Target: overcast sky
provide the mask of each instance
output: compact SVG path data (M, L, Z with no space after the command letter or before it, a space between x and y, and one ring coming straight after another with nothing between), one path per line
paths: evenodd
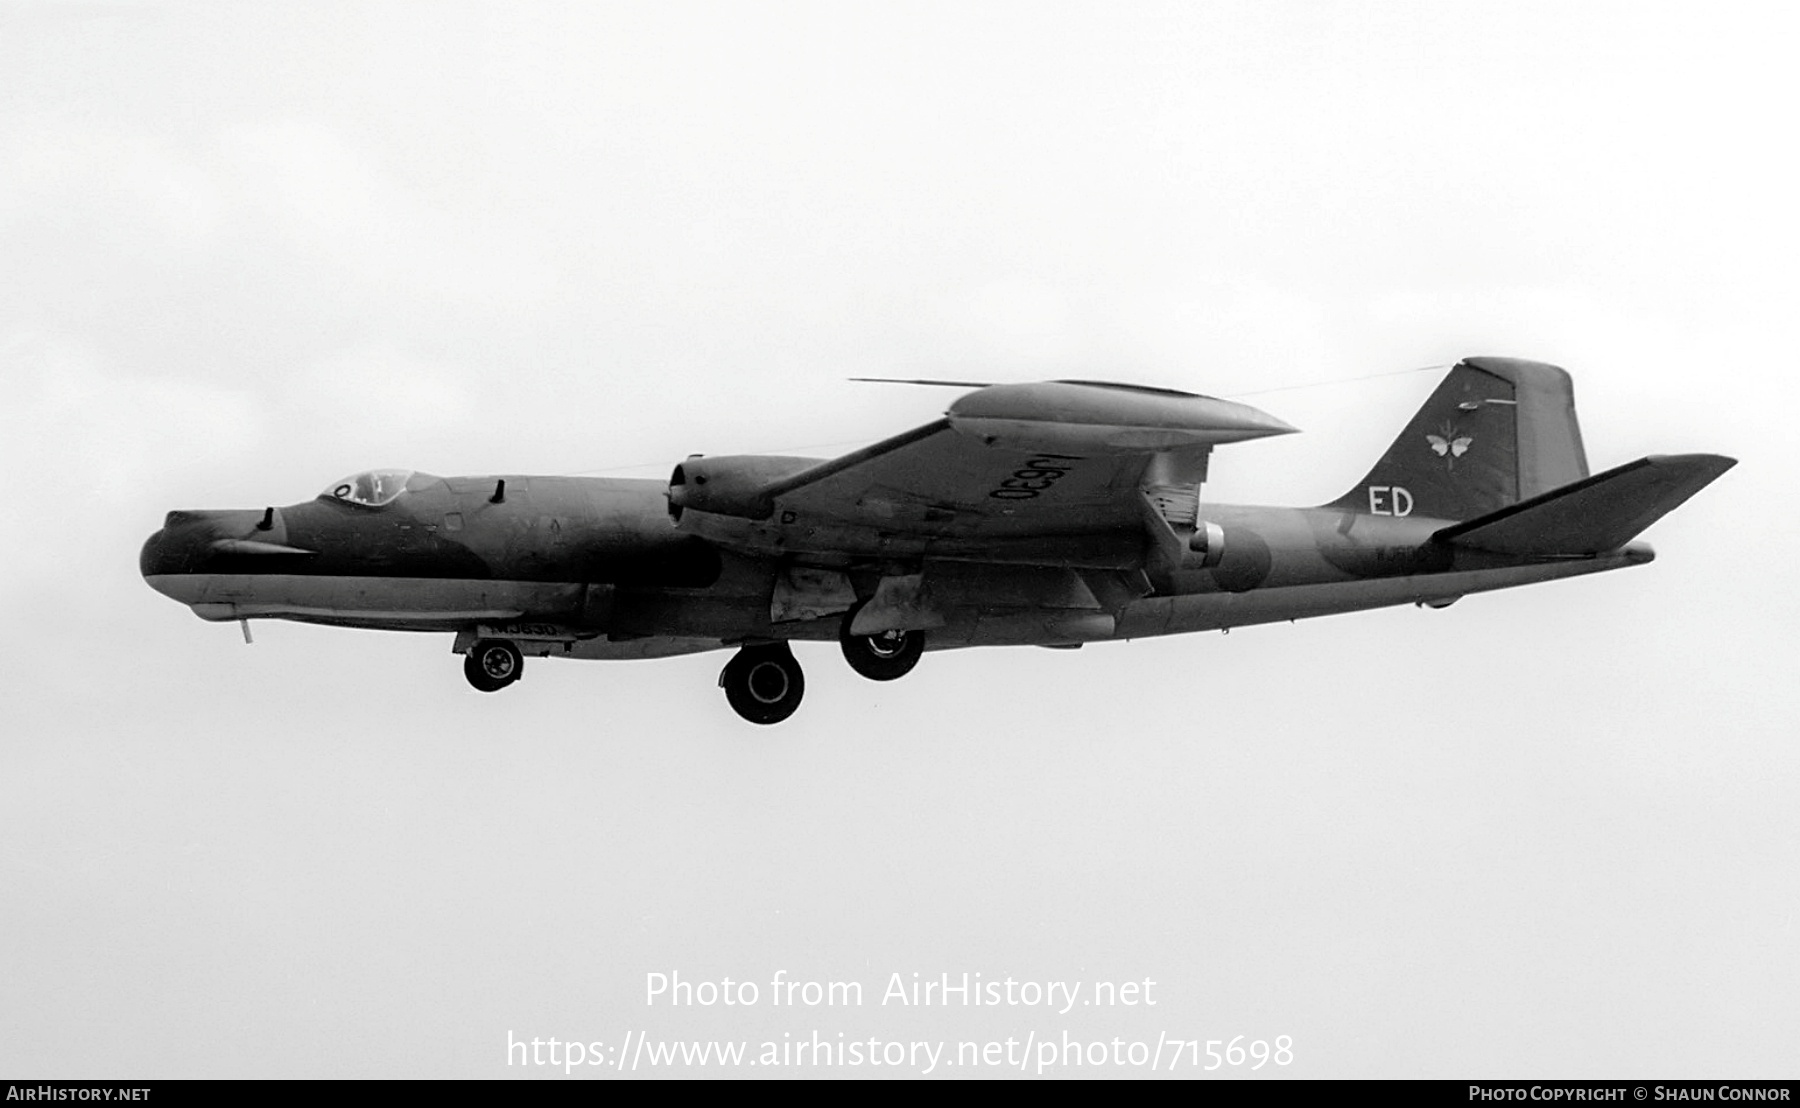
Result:
M1503 3L304 4L0 3L0 452L11 500L0 567L6 702L0 746L0 1077L508 1076L506 1037L880 1040L1293 1040L1292 1076L1793 1076L1800 1022L1800 869L1794 407L1796 17L1776 5ZM1654 452L1721 451L1743 464L1651 531L1653 566L1459 602L1131 644L939 653L887 686L856 678L829 644L803 648L808 700L779 728L744 725L714 685L724 653L644 663L537 662L503 695L468 690L448 638L260 623L253 648L148 589L135 556L167 509L296 503L356 469L660 475L689 452L837 453L935 417L954 393L845 383L848 376L1095 377L1243 395L1307 433L1220 450L1206 496L1235 503L1323 503L1359 478L1438 379L1434 372L1370 378L1486 352L1569 367L1596 470ZM1045 982L1155 980L1155 1007L903 1009L879 1001L891 973ZM647 973L761 982L760 1006L679 1010L644 1003ZM862 1007L796 1012L768 1004L773 975L863 983Z

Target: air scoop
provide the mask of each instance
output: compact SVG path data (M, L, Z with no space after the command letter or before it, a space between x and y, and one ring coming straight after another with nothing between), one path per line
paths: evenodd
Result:
M1082 454L1124 454L1218 445L1295 432L1299 429L1259 409L1241 403L1179 391L1087 381L1056 381L988 386L955 401L946 413L951 428L990 445L1008 449L1065 451Z

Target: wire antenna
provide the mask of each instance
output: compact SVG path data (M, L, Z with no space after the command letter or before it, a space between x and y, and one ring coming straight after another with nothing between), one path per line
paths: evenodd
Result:
M995 382L985 382L933 379L901 379L878 377L852 377L847 379L853 382L882 383L969 388L981 388L988 387Z
M1315 381L1240 392L1215 394L1221 399L1236 399L1304 389L1354 383L1374 379L1446 370L1454 363L1442 363L1410 369ZM848 381L866 383L880 383L967 388L982 388L992 386L995 382L937 379L908 379L877 377L850 377ZM564 472L569 476L602 474L667 465L667 460L652 460L643 462L600 467ZM859 446L868 443L870 439L854 439L831 443L819 443L782 448L781 453L833 447Z
M1222 398L1231 399L1334 385L1354 383L1374 379L1414 374L1435 370L1442 371L1450 368L1451 363L1445 363L1404 370L1383 372L1354 377L1339 378L1240 392L1221 394Z

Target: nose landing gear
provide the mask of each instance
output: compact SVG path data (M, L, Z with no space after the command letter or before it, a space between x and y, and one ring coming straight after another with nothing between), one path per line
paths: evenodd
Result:
M524 661L522 653L512 642L498 639L485 639L477 642L469 649L464 661L464 674L469 683L480 692L495 692L517 681L522 675Z
M800 666L786 643L744 646L722 670L719 681L732 708L746 721L764 725L778 723L792 715L799 705L804 692L804 677Z

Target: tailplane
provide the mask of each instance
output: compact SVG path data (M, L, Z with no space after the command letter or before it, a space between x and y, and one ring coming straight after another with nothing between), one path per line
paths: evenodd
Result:
M1329 507L1380 515L1415 515L1450 520L1471 520L1590 476L1575 410L1570 376L1557 366L1517 359L1473 356L1456 364L1367 476Z
M1555 557L1588 556L1619 548L1735 465L1735 459L1717 455L1696 454L1647 457L1477 518L1438 531L1433 539L1461 547L1516 556Z

